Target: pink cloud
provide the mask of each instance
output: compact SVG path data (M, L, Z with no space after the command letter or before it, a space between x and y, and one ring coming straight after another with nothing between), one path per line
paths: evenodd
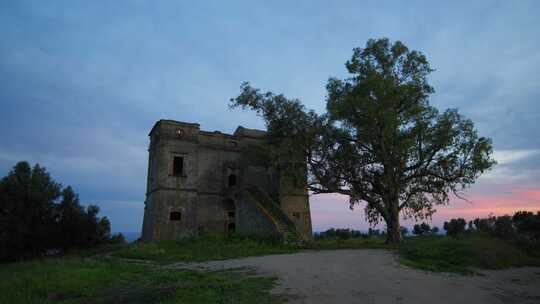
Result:
M499 188L493 187L490 191L486 193L486 188L483 192L471 190L467 195L468 201L452 198L449 205L436 207L437 211L433 216L431 224L441 227L443 223L451 218L463 217L467 220L471 220L478 217L486 217L491 214L498 216L507 214L511 215L517 211L540 211L540 188L507 187ZM363 205L355 206L355 210L351 211L349 208L348 197L336 194L314 195L310 197L313 227L315 231L327 229L331 227L338 227L359 229L366 230L370 224L366 222L363 211ZM413 226L414 220L404 220L403 224L407 226ZM377 228L384 228L383 224Z

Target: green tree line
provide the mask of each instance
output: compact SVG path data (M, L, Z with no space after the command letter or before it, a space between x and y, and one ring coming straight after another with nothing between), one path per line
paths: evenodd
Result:
M444 224L444 228L449 236L458 237L468 233L479 232L489 234L499 238L511 240L512 239L537 243L540 242L540 210L536 213L525 211L518 211L512 216L508 215L498 216L491 215L486 218L477 218L468 222L462 218L452 219Z
M64 188L52 178L45 168L37 164L32 168L28 162L23 161L16 164L8 174L0 180L0 261L11 261L44 255L48 252L61 252L73 248L85 248L97 245L111 240L110 223L107 217L98 217L99 207L95 205L82 206L78 196L70 186ZM115 238L122 238L118 234Z

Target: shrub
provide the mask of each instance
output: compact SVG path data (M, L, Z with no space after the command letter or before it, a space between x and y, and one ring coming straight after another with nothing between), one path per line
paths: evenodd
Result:
M521 211L517 211L512 218L512 222L514 223L516 229L519 234L531 239L539 241L540 239L540 211L535 214L531 212Z
M512 217L511 217L507 215L504 216L496 217L493 229L493 234L498 237L505 239L510 239L515 237L515 231L512 220Z
M476 218L473 222L476 230L483 232L491 233L493 232L496 218L494 216L490 216L487 218L482 218L484 219Z
M412 233L415 235L421 235L423 231L422 230L419 224L415 224L413 227L413 229Z
M405 236L409 233L408 228L402 226L401 228L400 226L400 231L402 236Z
M382 235L381 231L379 229L375 229L369 228L368 231L368 236L378 236Z
M123 244L127 243L127 242L123 234L121 233L117 233L111 236L109 241L110 243L119 244Z
M420 224L415 224L413 227L413 234L418 235L428 235L439 232L438 231L438 227L436 231L433 231L429 224L423 222Z
M347 229L340 228L336 229L335 228L331 228L323 232L315 233L315 239L339 239L344 240L348 239L355 238L365 237L365 234L357 230L347 228Z
M459 218L457 219L452 219L448 222L444 222L444 226L443 227L446 231L448 236L456 237L461 236L465 232L466 222L463 218Z

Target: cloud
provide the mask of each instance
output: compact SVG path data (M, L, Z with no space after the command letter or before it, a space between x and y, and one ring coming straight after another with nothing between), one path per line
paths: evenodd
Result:
M540 149L532 149L528 150L498 150L494 151L493 155L496 161L497 161L499 165L504 165L512 163L517 161L522 160L537 154L540 153Z
M238 125L261 128L265 125L254 113L227 109L227 100L238 93L239 84L247 79L255 86L301 99L306 106L324 112L325 84L329 76L347 77L343 63L351 56L351 48L365 45L366 39L386 36L423 52L437 70L429 77L436 90L431 102L440 109L457 108L476 123L480 135L492 138L499 165L479 179L469 193L473 197L493 193L503 195L508 187L534 189L540 182L540 133L537 123L540 119L540 107L538 90L540 62L537 12L539 8L538 1L502 2L478 1L464 9L462 3L388 2L352 2L335 5L325 2L239 2L196 3L162 2L158 4L132 1L84 2L62 1L53 3L21 1L0 1L0 171L5 173L19 160L38 162L47 167L55 179L74 186L83 201L110 202L144 202L147 159L147 133L156 120L166 118L200 123L203 129L231 131ZM352 224L361 210L350 212L346 198L330 196L324 198L312 197L314 224L317 228L322 222ZM128 204L112 203L104 205L103 213L123 223L128 231L140 229L138 223L130 228L126 215L133 216L132 223L142 220L142 213L130 213ZM365 223L362 215L355 224Z
M539 157L540 157L540 149L520 149L515 150L495 150L493 156L497 162L497 165L492 169L481 176L478 183L489 184L525 184L536 183L540 177L540 167L534 165L533 159Z

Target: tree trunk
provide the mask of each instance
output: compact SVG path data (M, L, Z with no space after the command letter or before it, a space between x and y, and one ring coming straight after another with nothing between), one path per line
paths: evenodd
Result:
M396 202L395 206L391 206L386 219L387 228L386 237L386 243L398 243L402 241L401 229L399 221L399 212L398 205Z

